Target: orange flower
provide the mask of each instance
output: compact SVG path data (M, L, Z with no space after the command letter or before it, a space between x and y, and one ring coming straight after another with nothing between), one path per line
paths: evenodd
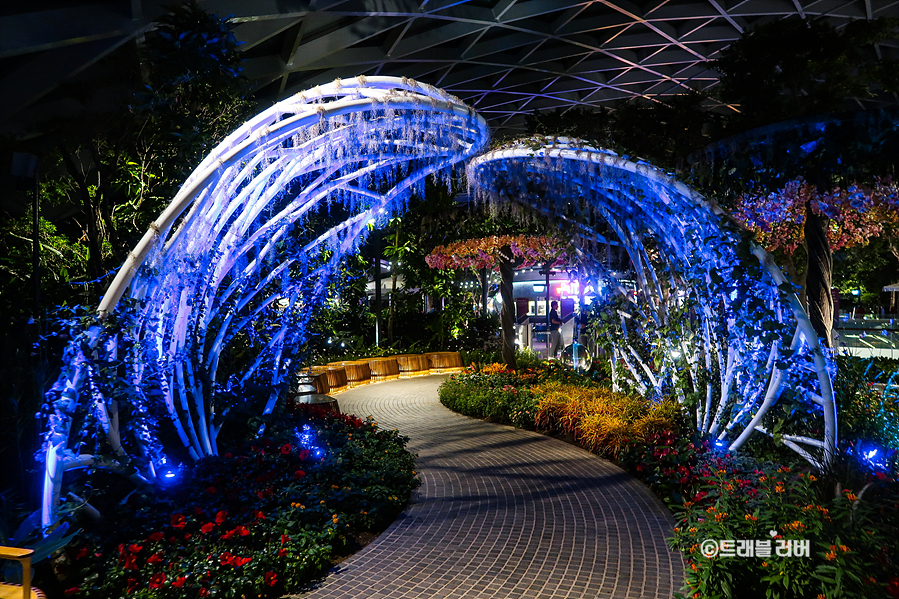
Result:
M744 517L745 520L754 522L758 520L758 518L752 515L748 514L747 513Z

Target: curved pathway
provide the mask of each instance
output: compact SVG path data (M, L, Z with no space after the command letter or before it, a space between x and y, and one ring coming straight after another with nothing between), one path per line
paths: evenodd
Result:
M410 437L409 450L418 454L417 467L422 483L405 512L376 540L334 569L318 588L302 594L303 599L434 598L670 598L680 587L684 565L679 554L668 550L666 540L674 524L668 510L646 487L618 467L570 444L531 432L488 423L456 414L439 404L436 391L444 376L427 376L359 387L337 396L342 411L360 416L372 415L383 427L396 428Z

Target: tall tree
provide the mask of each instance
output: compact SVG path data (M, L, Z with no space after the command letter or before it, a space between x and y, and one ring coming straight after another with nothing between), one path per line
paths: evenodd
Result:
M514 303L512 290L515 267L543 264L553 265L567 263L566 244L554 237L542 236L511 235L493 236L463 241L435 248L425 259L431 268L446 269L472 268L476 269L489 268L498 270L501 277L502 319L502 353L504 362L512 369L516 369L514 323Z
M791 276L805 291L811 319L819 336L831 341L831 325L834 317L829 296L832 282L833 264L832 251L864 246L882 235L892 233L893 223L899 221L899 190L891 180L878 181L871 187L852 185L847 188L834 188L822 194L815 185L800 179L791 181L783 188L771 193L748 193L739 198L734 214L735 218L756 233L759 242L775 254Z
M59 141L57 152L69 182L66 193L80 209L80 222L87 249L87 277L94 280L119 264L142 231L172 197L179 186L210 149L242 121L250 106L240 89L238 43L231 30L233 25L202 10L194 1L177 7L161 18L142 44L120 58L122 78L132 85L131 101L110 115L99 118L80 118L63 126L56 136Z
M737 120L740 127L758 127L797 117L841 110L863 101L899 91L899 69L895 63L881 58L872 45L896 35L897 20L855 21L838 31L822 20L785 19L768 23L748 32L724 51L714 65L721 73L720 93L722 100L737 105L742 114ZM759 179L768 179L769 187L761 195L780 187L792 178L800 177L814 186L817 194L825 195L835 186L853 181L860 157L833 147L840 144L832 136L828 140L821 130L794 147L790 146L792 130L788 128L757 136L760 146L751 150L754 156L753 165L742 174L758 191ZM828 232L832 227L828 211L815 209L811 200L801 207L806 256L805 287L809 315L816 330L829 346L833 315L832 284L833 258ZM786 161L772 160L774 154L788 155Z
M723 101L738 105L741 114L740 123L743 129L774 123L801 116L840 111L851 107L855 100L864 100L899 91L899 70L894 62L880 57L873 44L896 37L897 19L854 20L839 31L823 20L790 19L768 22L749 31L723 51L713 65L721 74L718 93Z

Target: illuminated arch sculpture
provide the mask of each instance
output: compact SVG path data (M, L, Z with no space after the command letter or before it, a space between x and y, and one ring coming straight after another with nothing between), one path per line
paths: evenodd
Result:
M361 244L371 220L401 211L411 191L422 186L426 175L449 175L453 165L476 154L490 139L485 121L454 96L415 81L386 77L358 77L320 86L276 104L237 129L201 163L127 259L99 305L99 318L67 347L62 375L48 395L49 423L43 450L45 469L42 514L45 527L53 521L65 471L95 466L117 471L142 482L152 482L167 459L154 428L162 419L172 426L186 454L194 459L216 454L216 438L226 407L216 403L222 391L252 383L271 390L258 411L271 413L299 346L307 339L306 328L315 305L319 303L341 258ZM217 375L221 353L238 334L250 334L259 347L238 380L221 381ZM120 397L104 392L98 365L106 362L124 370L131 423L128 433L119 426ZM322 234L303 237L299 224L324 207L342 209L348 218ZM71 431L93 418L111 455L84 452L84 439ZM117 327L109 325L123 296L133 308L131 320Z
M819 468L831 460L836 445L837 425L829 362L798 298L770 256L715 204L654 166L563 138L534 138L517 141L471 160L467 169L469 183L475 187L478 197L492 203L518 203L567 223L595 275L613 281L594 258L592 244L612 240L626 249L634 268L639 298L630 297L630 310L621 310L622 330L628 330L625 320L641 314L653 329L665 327L675 312L691 305L695 323L691 331L668 338L658 335L653 340L663 366L653 369L626 340L614 351L613 364L623 363L630 383L644 391L671 389L678 376L678 358L683 357L680 367L690 372L696 404L697 428L731 450L740 449L754 432L771 433L764 420L786 389L805 410L805 430L781 434L782 442ZM702 367L719 375L703 385L697 374Z

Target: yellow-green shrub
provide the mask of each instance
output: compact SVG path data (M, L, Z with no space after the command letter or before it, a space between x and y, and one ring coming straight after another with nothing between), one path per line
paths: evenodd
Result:
M680 407L675 401L668 399L656 402L637 396L616 392L604 387L588 388L551 382L533 388L538 408L536 419L538 430L565 432L573 435L587 448L603 455L616 456L630 444L645 441L651 435L677 428L680 417Z

